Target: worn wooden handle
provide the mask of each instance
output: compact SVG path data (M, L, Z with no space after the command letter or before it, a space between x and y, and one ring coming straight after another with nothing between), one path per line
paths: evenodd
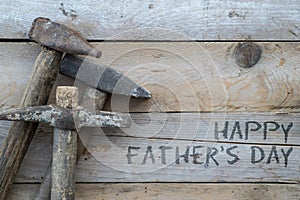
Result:
M75 173L77 150L77 132L75 131L57 128L55 126L54 131L53 147L52 168L52 173L51 196L51 200L70 200L74 199L75 185ZM78 107L78 88L71 86L59 86L56 91L56 104L61 107L70 109Z
M19 168L27 150L34 134L38 126L39 125L35 123L17 122L13 123L1 148L0 153L0 200L6 199L9 189L13 182L15 176ZM62 53L47 49L43 47L41 52L37 58L34 65L31 77L24 92L24 95L20 105L22 107L41 105L46 104L56 78L58 71L58 67L62 57Z
M91 87L87 86L87 87L82 97L81 104L85 108L90 111L97 110L102 110L106 101L107 97L107 93L103 92L102 92ZM48 200L50 199L51 189L52 167L52 160L44 176L44 178L37 193L35 197L35 200ZM85 143L88 141L82 142L81 139L89 140L87 139L89 138L77 138L77 162L80 157L80 156L84 151L85 147L83 143Z

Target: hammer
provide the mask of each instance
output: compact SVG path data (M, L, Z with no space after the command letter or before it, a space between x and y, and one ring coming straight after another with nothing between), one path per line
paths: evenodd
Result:
M98 76L99 81L96 85L96 87L108 92L130 96L141 97L147 98L151 96L150 92L138 85L126 76L111 68L95 64L89 61L85 61L79 57L70 55L66 55L60 67L60 71L71 77L77 77L78 70L79 72L81 67L86 69L85 74L89 79L85 81L84 77L78 76L80 80L84 81L87 85L93 85L93 79ZM20 120L30 122L43 122L60 129L67 129L71 130L80 128L82 126L96 126L100 127L109 125L108 123L104 124L98 122L100 115L92 115L83 110L70 112L69 110L65 110L52 106L41 106L32 108L12 110L0 114L0 120ZM71 168L73 173L66 173L66 168L60 164L60 167L54 167L61 163L67 163L74 162L74 156L67 161L59 162L53 160L53 169L55 169L52 176L52 199L58 199L64 196L68 196L72 199L74 196L74 175L72 176L69 174L74 174L74 170L75 166ZM67 86L64 93L64 88L60 88L57 93L57 104L64 107L77 107L76 92L69 88ZM49 199L49 190L51 178L47 178L52 173L48 171L36 199ZM58 149L65 149L62 141L66 141L66 136L63 138L65 131L55 131L55 137L54 145L60 144L60 148L54 146L53 153L54 158L58 156L54 156L60 154L60 157L66 157L59 153ZM68 149L73 149L73 151L68 151L67 155L73 155L76 144L75 139L76 134L72 132L67 132L68 138L74 138L69 141L73 141ZM90 104L94 102L85 102L97 98L92 97L93 91L92 87L87 88L83 103ZM123 118L117 123L109 123L114 127L124 127L129 125L128 120ZM94 90L100 97L99 107L97 109L101 109L106 98L104 93ZM74 105L64 106L67 104L68 100L58 100L65 96L74 97L72 101ZM69 175L68 179L60 178ZM108 112L104 112L105 115L109 114ZM73 115L76 123L73 122ZM67 185L67 187L63 187L63 185Z
M97 64L90 61L84 59L78 56L67 54L64 58L59 69L60 73L67 76L81 81L88 85L82 98L81 105L87 109L93 111L102 109L107 97L107 93L115 94L119 95L132 96L138 98L150 98L151 94L150 92L133 81L128 77L121 73L107 66ZM42 181L39 192L36 195L35 200L48 199L50 198L51 176L52 171L51 164L47 170ZM79 140L78 147L78 156L83 152L84 148L83 143L82 145ZM56 175L53 172L52 176Z
M55 79L57 74L57 69L63 54L59 52L60 51L86 55L88 54L97 57L101 57L101 52L95 49L90 45L86 41L79 33L63 25L53 22L45 18L37 18L34 22L29 37L43 45L48 46L59 51L55 51L54 51L44 47L41 52L35 63L31 78L24 95L21 105L21 107L46 104ZM38 125L34 123L15 122L12 126L4 143L4 147L1 152L0 163L0 199L5 199L10 185L11 185L32 138L35 131ZM112 85L117 82L120 82L127 86L125 90L121 88L120 92L124 95L147 98L151 97L150 92L134 83L117 72L116 73L110 68L105 68L106 77L114 77L108 85L104 80L101 84L98 84L96 88L111 92ZM66 75L74 78L74 74L71 69L72 67L66 69L63 73Z
M41 52L37 58L34 65L31 77L24 92L24 94L20 106L23 107L46 104L56 78L58 71L58 67L64 52L87 55L88 54L97 57L101 57L101 52L97 50L87 43L87 41L77 32L63 25L53 22L45 18L38 18L34 20L33 25L29 34L29 38L43 45ZM2 146L0 154L0 200L2 200L6 198L8 191L18 170L35 132L38 126L36 123L14 122L11 127ZM48 49L49 47L53 49Z
M95 114L87 111L82 107L78 107L78 91L76 87L66 86L61 86L57 88L56 97L56 102L57 106L50 105L46 106L39 106L16 109L11 109L8 111L3 111L0 115L0 120L20 121L31 122L39 122L47 124L54 127L53 157L52 172L53 172L52 179L51 199L55 200L64 199L74 199L75 183L75 169L77 146L77 134L76 130L78 130L82 127L130 127L130 119L128 115L101 111Z

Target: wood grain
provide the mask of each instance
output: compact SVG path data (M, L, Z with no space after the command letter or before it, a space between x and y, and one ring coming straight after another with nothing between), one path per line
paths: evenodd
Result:
M295 184L278 184L280 185L272 184L199 184L191 183L187 184L173 183L137 183L115 184L111 183L107 184L99 183L97 184L76 184L75 198L78 200L88 200L101 199L105 200L116 199L130 200L132 199L159 200L170 199L179 200L183 199L196 200L201 199L208 200L206 199L223 200L272 200L276 199L285 200L298 200L300 197L300 186ZM31 200L34 196L38 188L39 184L15 184L7 200Z
M139 1L135 0L126 2L112 1L109 2L92 0L86 1L80 0L75 3L70 0L54 3L50 0L38 1L14 1L4 0L0 7L0 38L18 38L22 39L26 38L32 22L36 17L47 17L75 28L81 32L86 38L96 40L110 39L125 40L241 40L299 40L300 26L299 1L295 0L291 0L287 2L281 1L266 1L262 2L258 0L244 1L240 1L234 0L227 2L221 0L205 1L201 1L193 0L185 2L177 1L173 0L169 1L165 0L161 1L157 0L151 1Z
M21 99L27 83L30 77L34 62L40 51L40 46L36 44L32 43L19 43L1 42L0 45L1 58L0 65L0 74L1 72L0 81L0 88L1 92L0 97L0 108L3 109L10 107L17 107L20 103Z
M257 43L262 49L262 57L255 66L249 69L242 69L237 66L233 57L234 47L238 44L229 42L224 43L168 42L140 42L106 43L95 43L95 45L104 52L102 58L92 60L95 62L107 65L119 70L151 91L153 97L148 100L129 99L125 97L115 96L109 100L105 108L107 110L139 112L198 112L209 112L213 111L220 112L244 111L255 112L267 111L282 112L299 112L300 81L299 77L300 49L298 43ZM6 88L0 95L2 107L18 106L20 95L24 89L24 84L29 78L31 67L38 45L30 43L1 43L0 47L5 52L3 58L0 62L0 69L9 75L9 81L1 81L0 87ZM10 63L16 57L20 58ZM61 85L66 84L61 81ZM78 81L74 84L77 86Z
M91 153L85 157L88 161L79 162L77 178L79 182L177 182L285 182L296 183L300 182L299 159L300 148L295 146L265 145L231 144L215 143L154 139L119 137L99 137L91 139L92 143L87 148ZM291 153L287 163L284 159L282 151ZM167 148L164 158L161 148ZM264 154L260 162L261 156L259 148L263 150ZM275 159L274 152L276 150L278 159ZM236 155L234 158L229 152ZM210 158L213 154L214 159Z
M175 139L201 141L223 142L259 144L273 144L300 145L300 137L299 133L300 127L299 114L289 114L257 113L131 113L130 115L132 120L130 128L116 129L103 129L103 130L107 136L117 136L134 137L160 139ZM96 134L98 130L94 129L94 131L89 134ZM80 134L85 135L82 131Z
M37 129L38 125L37 123L20 122L14 122L11 126L6 136L0 149L0 198L1 200L6 198L9 189L12 184L34 134ZM43 47L41 51L34 64L31 75L30 80L28 81L26 89L24 90L22 99L20 103L20 107L25 107L43 105L47 103L50 94L58 72L58 68L60 61L62 57L62 53L51 50Z
M53 136L52 167L51 200L57 200L70 199L70 200L74 199L75 191L75 177L76 171L77 149L77 139L78 135L76 130L68 130L55 127L54 128ZM56 105L63 108L76 109L78 106L78 88L73 86L61 86L56 88Z
M77 172L77 182L174 182L244 182L299 182L299 156L300 150L299 146L287 145L248 144L238 143L216 142L205 142L189 140L173 139L158 139L112 136L105 136L98 130L94 130L94 134L90 136L89 142L87 148L78 163ZM28 151L16 180L18 183L31 182L40 182L47 168L51 155L51 140L52 136L45 130L36 135L31 146ZM188 156L188 164L181 157L178 165L175 161L176 147L178 147L180 155L184 154L187 146L190 146L189 155L193 155L193 148L200 145L204 145L204 148L194 149L202 154L197 161L205 163L199 164L193 164L193 156ZM219 151L215 158L219 165L217 165L211 158L206 166L208 147L211 149L215 148ZM260 155L258 147L262 148L266 157L260 162L253 164L251 160L253 148L255 152L255 160L259 159ZM169 146L172 148L166 150L166 165L162 161L160 146ZM148 146L152 146L154 160L154 164L149 153L144 165L142 165ZM128 164L128 160L127 156L129 146L141 148L131 150L132 154L139 154L131 157L132 164ZM230 150L233 154L237 154L239 159L236 163L230 164L227 162L235 159L226 152L230 148L234 148ZM292 148L286 166L283 151L286 153ZM274 146L278 155L278 161L276 160L274 152ZM272 149L273 151L271 158L270 156Z

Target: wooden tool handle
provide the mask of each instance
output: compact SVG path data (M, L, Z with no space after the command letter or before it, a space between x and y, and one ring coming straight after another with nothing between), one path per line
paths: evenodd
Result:
M9 189L13 182L15 176L19 168L27 150L34 134L39 124L34 123L16 122L12 124L12 125L1 148L0 153L0 200L6 199ZM62 57L62 53L44 48L43 47L41 52L37 58L34 65L31 77L24 92L24 95L20 105L21 107L34 106L46 104L56 78L58 71L58 67Z
M89 86L87 86L81 100L81 106L85 107L88 111L102 110L106 101L108 95L104 92L102 92ZM44 178L40 186L40 188L35 197L35 200L49 200L50 198L51 189L52 169L52 162L51 162L44 176ZM86 134L82 134L85 135L79 138L77 138L77 162L80 157L84 151L85 147L84 145L88 142L89 138L88 136L84 137ZM84 140L83 142L80 140Z
M77 152L77 132L75 131L62 129L58 128L54 128L53 150L52 169L52 175L51 200L70 200L74 199L75 185L75 175ZM59 86L56 91L56 104L61 107L66 108L76 108L78 105L78 90L76 87L68 86Z

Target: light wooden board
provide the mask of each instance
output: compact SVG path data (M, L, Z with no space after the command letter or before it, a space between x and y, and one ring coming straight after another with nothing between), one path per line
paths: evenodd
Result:
M90 162L80 162L78 166L78 172L77 177L79 181L85 182L90 181L97 182L103 180L103 182L188 182L300 182L300 160L299 155L300 151L300 147L281 146L234 144L210 143L187 141L149 139L145 139L110 137L92 137L92 143L87 148L91 154L85 157ZM291 152L287 164L282 152ZM171 148L165 150L165 156L160 147L167 148ZM263 157L261 152L265 152ZM210 156L214 154L214 159ZM272 147L274 151L271 152ZM277 157L277 161L274 157Z
M1 92L0 99L0 108L6 108L7 106L12 107L17 107L20 102L28 80L29 80L34 63L35 60L38 55L40 50L39 46L33 43L11 43L1 42L0 45L1 58L0 65L0 74L1 72L0 81L0 88Z
M102 131L108 136L116 137L120 136L127 137L161 139L171 139L213 142L241 143L248 144L267 144L300 146L300 114L295 113L291 114L255 113L257 114L247 113L130 113L129 116L131 119L131 126L128 128L117 129L111 128L104 128ZM87 140L90 135L97 134L98 129L88 128L83 128L79 131L79 135L87 144ZM39 131L52 135L52 128L45 125L41 125ZM1 125L1 130L3 133L10 128L11 123L5 120ZM4 133L2 137L6 137Z
M26 38L32 22L36 17L47 17L75 28L81 32L86 38L99 40L106 39L131 40L242 40L248 39L261 40L299 40L300 28L300 17L299 8L300 4L298 0L290 0L287 2L282 0L276 1L242 0L244 1L233 0L225 2L221 0L201 1L193 0L184 2L172 0L136 1L138 0L119 2L121 1L110 1L82 0L74 2L70 0L66 0L62 2L54 2L49 0L37 1L17 1L3 0L0 6L0 38Z
M105 200L118 199L128 200L137 199L150 199L161 200L170 199L179 200L184 199L195 200L202 199L206 200L210 199L219 200L272 200L276 199L285 200L298 200L300 197L300 186L293 184L281 184L277 185L273 184L191 184L193 183L187 184L166 183L160 184L156 183L116 184L76 184L76 194L75 198L78 200L90 200L101 199ZM39 184L15 184L7 200L31 200L38 190Z
M300 145L300 123L299 114L286 114L262 113L257 114L251 113L131 113L131 128L113 129L104 129L105 134L111 136L121 136L146 138L165 139L195 140L200 141L222 142L261 144L272 144L295 145ZM79 132L83 138L86 134L84 130Z
M300 51L299 43L257 43L263 50L262 57L254 67L249 69L242 69L237 66L233 57L234 48L238 43L226 43L166 42L139 42L105 43L95 43L103 52L103 58L92 60L98 63L108 65L122 72L151 91L154 96L148 100L129 99L125 97L114 96L110 101L112 106L106 105L106 109L112 109L117 111L146 112L176 112L180 111L189 112L202 112L247 111L251 112L255 111L294 112L299 111L300 81L300 59L299 55ZM29 78L34 60L39 51L39 45L31 43L0 43L0 49L3 53L0 62L0 70L1 74L0 83L1 92L0 96L1 108L17 106L24 90L25 84ZM61 81L61 85L66 84Z
M77 174L77 181L80 182L290 182L294 183L300 181L300 159L299 155L300 151L300 147L291 145L245 144L237 142L233 143L212 141L208 142L204 142L182 139L150 139L142 137L138 138L131 136L124 137L116 136L106 136L99 130L85 130L92 134L89 138L87 150L81 157L78 163ZM43 177L51 157L51 151L52 135L45 128L44 132L39 132L35 137L23 162L16 181L20 183L25 182L40 182ZM187 157L186 155L187 163L182 156L176 163L176 150L178 147L178 155L182 155L186 153L186 147L190 147ZM164 154L161 149L161 146L168 146ZM153 158L150 154L149 145L152 148ZM213 155L214 159L208 155L210 150ZM200 153L196 157L194 163L194 156L190 155ZM265 157L260 161L261 157Z

